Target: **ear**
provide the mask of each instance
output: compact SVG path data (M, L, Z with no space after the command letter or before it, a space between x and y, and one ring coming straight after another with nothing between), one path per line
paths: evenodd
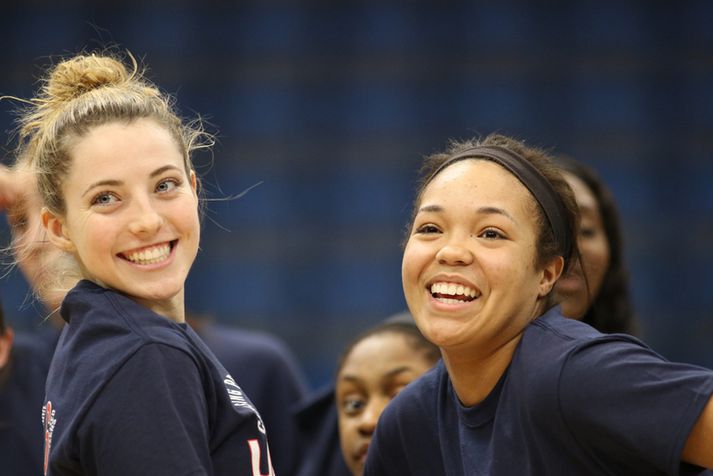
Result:
M198 194L198 189L201 185L202 184L198 181L198 177L195 170L191 170L188 174L188 180L190 180L191 184L191 188L193 191L193 193L197 198Z
M5 331L0 337L0 369L4 368L7 363L9 359L10 353L12 346L14 335L13 330L6 327Z
M558 256L548 263L542 270L542 276L539 285L539 290L538 297L544 297L550 292L562 273L564 266L564 257Z
M75 251L75 247L68 234L64 223L64 219L57 216L44 207L41 212L41 217L43 225L46 230L49 241L59 248L63 250L71 253Z

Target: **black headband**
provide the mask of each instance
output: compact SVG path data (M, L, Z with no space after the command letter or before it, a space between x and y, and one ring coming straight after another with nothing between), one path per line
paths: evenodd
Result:
M566 213L564 205L561 199L550 183L533 164L515 152L499 146L475 146L450 157L431 174L427 183L445 168L456 162L466 159L482 159L492 161L503 167L515 176L531 193L539 204L547 218L554 235L556 241L562 246L564 257L567 261L571 253L573 244L573 239L566 224Z

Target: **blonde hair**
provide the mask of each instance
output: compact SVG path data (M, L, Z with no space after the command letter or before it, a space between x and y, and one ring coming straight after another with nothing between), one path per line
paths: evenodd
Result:
M172 97L162 92L146 78L132 55L127 53L131 67L127 68L126 64L117 54L107 53L78 54L60 62L49 70L36 97L26 102L28 106L20 112L19 121L17 157L25 157L36 174L38 188L45 206L54 214L63 215L66 210L61 188L71 165L70 149L74 143L92 128L107 123L119 121L128 123L140 118L151 118L166 128L174 138L183 155L187 174L194 170L190 155L195 149L210 147L213 143L213 137L204 131L200 118L186 123L179 118L174 108L175 101Z

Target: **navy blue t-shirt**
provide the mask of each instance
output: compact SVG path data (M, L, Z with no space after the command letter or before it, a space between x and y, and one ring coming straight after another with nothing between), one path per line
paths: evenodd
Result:
M598 475L713 474L680 462L682 450L689 433L713 392L713 371L690 365L669 362L631 336L605 335L580 322L562 317L556 307L531 323L526 329L509 367L486 399L473 407L464 407L457 398L443 362L404 389L387 407L380 419L368 453L365 476L399 475Z
M293 410L294 406L305 397L307 386L296 359L283 342L274 336L260 332L234 328L210 322L203 322L197 328L197 332L221 363L235 379L254 404L262 417L270 437L270 451L275 472L280 475L294 475L301 454L296 420Z
M38 416L43 401L45 382L54 346L35 335L24 334L17 332L15 336L8 363L0 373L0 475L9 476L39 475L42 471L42 426Z
M61 310L62 317L67 321L54 354L47 381L45 403L42 409L45 440L46 474L139 475L266 475L271 473L266 437L263 424L254 406L200 338L186 324L177 324L122 295L87 281L81 281L65 298Z

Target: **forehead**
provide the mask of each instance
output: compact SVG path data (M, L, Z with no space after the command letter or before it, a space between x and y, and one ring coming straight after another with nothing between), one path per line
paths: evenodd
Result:
M380 370L396 362L406 360L411 361L418 353L410 347L407 338L402 334L394 332L384 332L367 337L355 345L345 360L340 374L362 375L360 374L375 375L380 374Z
M175 140L167 129L152 119L141 118L128 123L122 122L110 122L93 127L84 135L75 139L69 149L73 168L91 168L92 176L87 179L95 179L97 172L108 169L125 170L127 164L131 163L132 168L141 164L148 165L155 160L175 162L176 165L183 164L183 157Z
M449 166L443 170L424 188L420 205L425 205L431 202L447 202L456 205L475 204L482 201L493 202L488 204L508 204L512 207L528 210L530 206L534 203L534 199L529 191L517 178L504 168L491 161L479 159L464 159Z
M565 172L562 174L575 195L575 199L580 209L584 210L589 209L587 210L598 211L599 209L599 204L591 189L587 186L585 182L575 175L569 172Z

